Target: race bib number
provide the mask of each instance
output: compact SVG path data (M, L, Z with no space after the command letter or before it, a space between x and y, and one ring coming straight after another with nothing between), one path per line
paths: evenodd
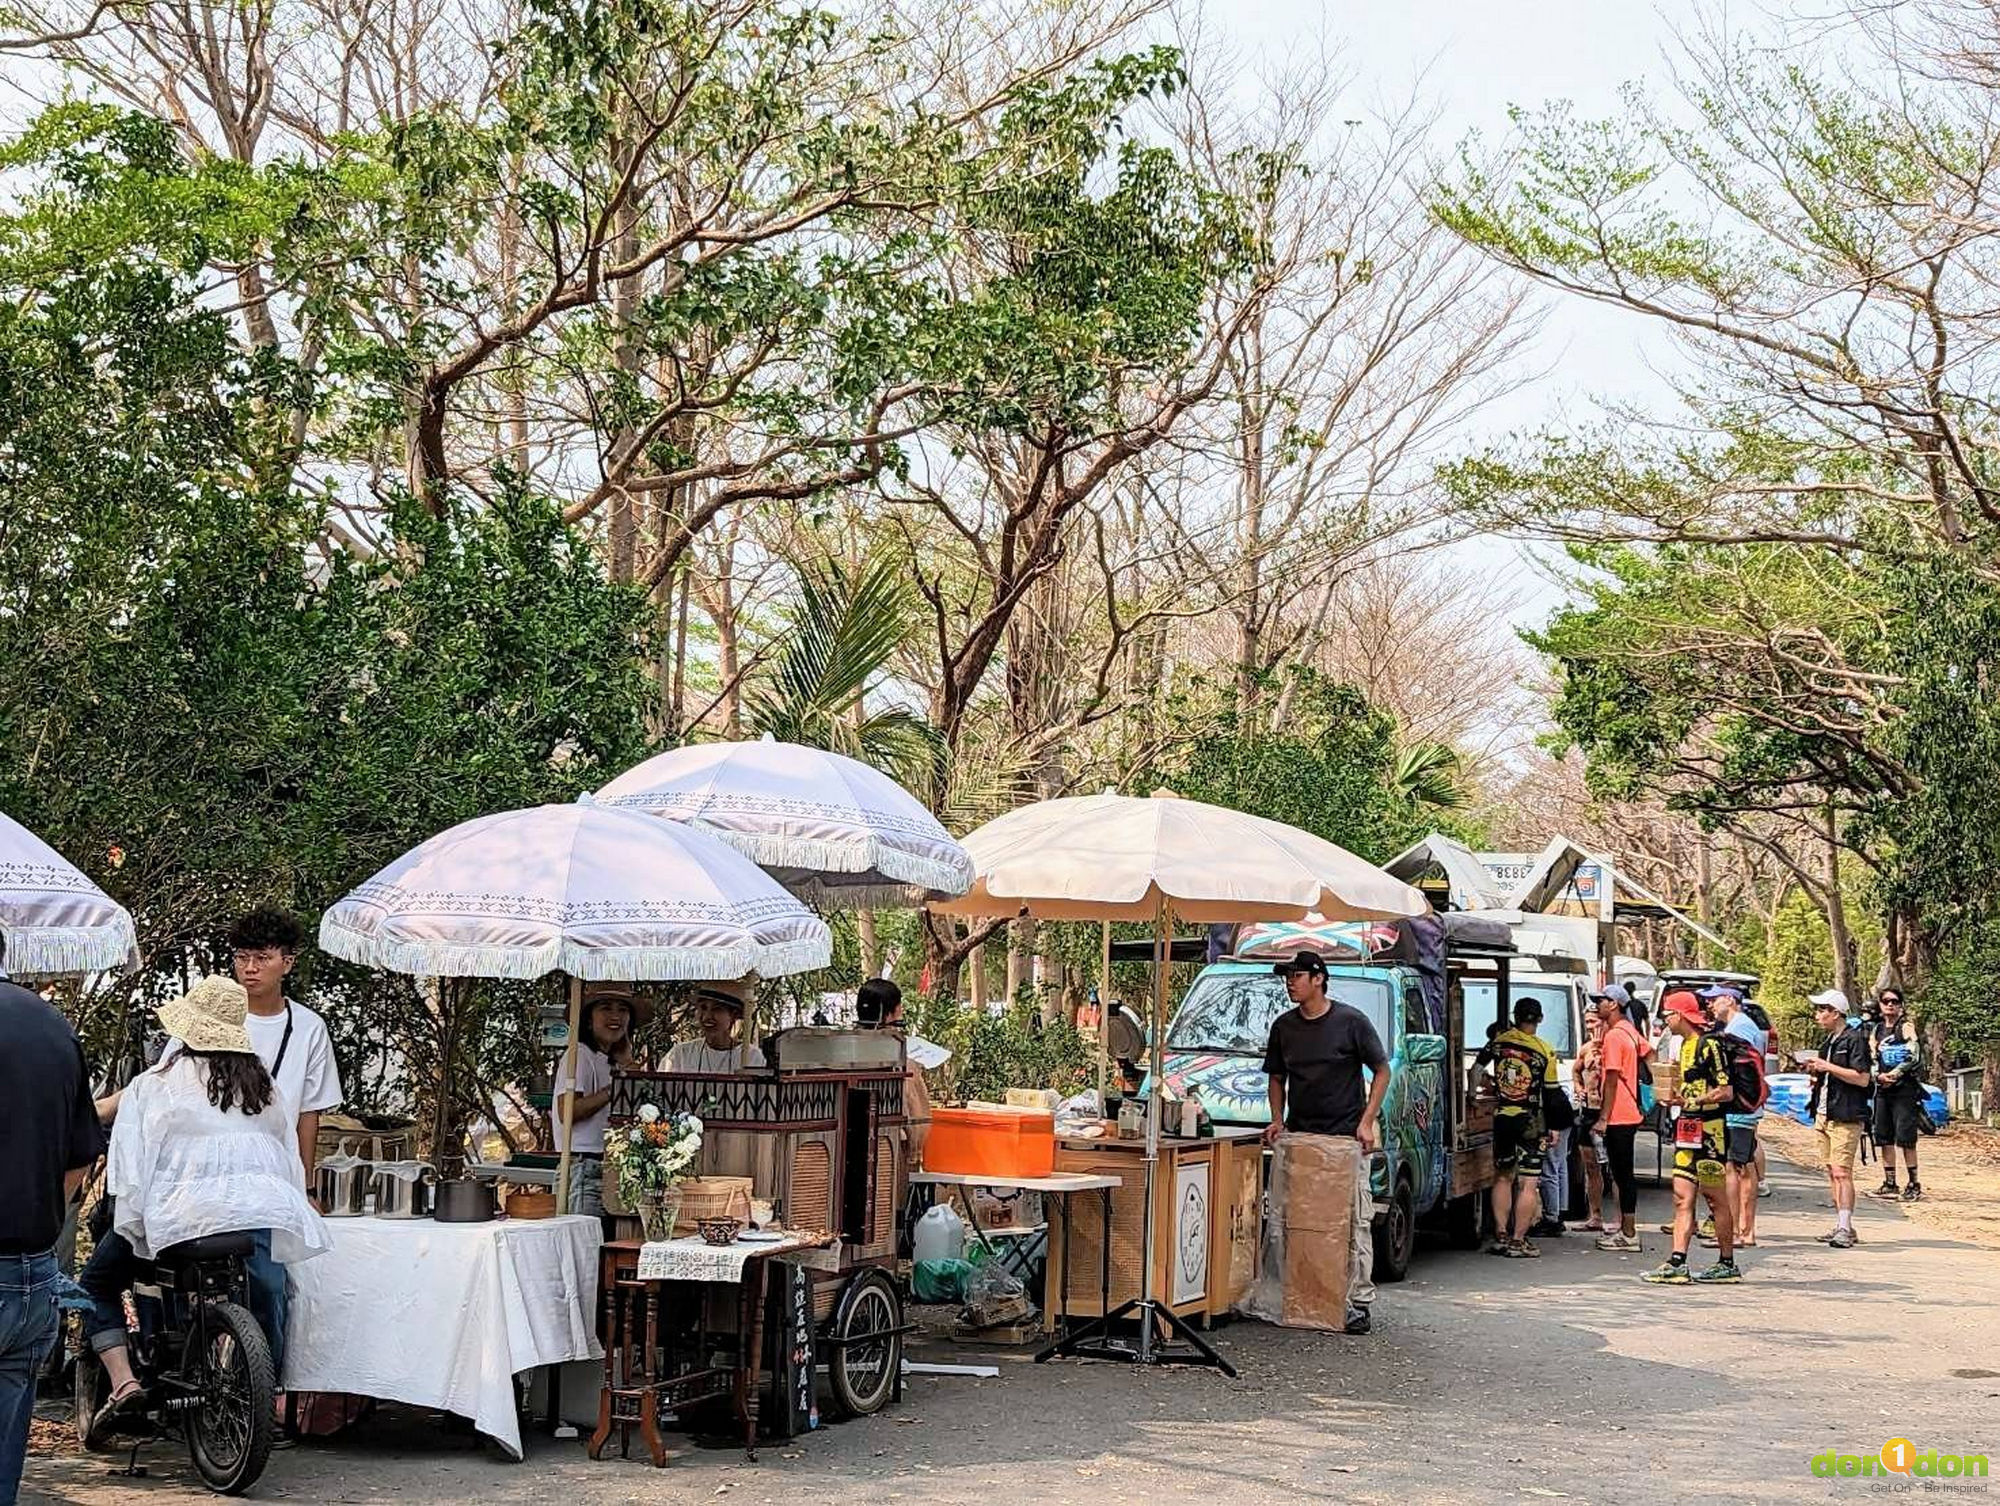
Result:
M1698 1147L1702 1142L1702 1122L1699 1117L1684 1113L1675 1120L1674 1140L1677 1146Z

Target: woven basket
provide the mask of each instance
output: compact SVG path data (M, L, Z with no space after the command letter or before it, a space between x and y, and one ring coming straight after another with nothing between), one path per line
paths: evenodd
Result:
M555 1216L556 1206L554 1193L539 1189L517 1188L508 1194L505 1203L505 1210L508 1217L514 1219L541 1219Z
M752 1179L748 1177L724 1176L705 1176L687 1179L681 1183L681 1204L675 1227L676 1233L693 1233L703 1219L735 1217L746 1222L751 1218Z

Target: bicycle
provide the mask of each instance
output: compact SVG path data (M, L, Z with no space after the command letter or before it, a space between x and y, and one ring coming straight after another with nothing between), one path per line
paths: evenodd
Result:
M136 1461L138 1449L178 1431L184 1435L195 1470L209 1490L222 1495L242 1495L262 1476L274 1443L276 1375L267 1339L247 1307L247 1264L254 1236L245 1232L209 1235L168 1249L155 1259L152 1278L132 1285L135 1324L128 1352L147 1399L118 1423L120 1446L132 1449L125 1475L144 1475ZM89 1424L108 1394L105 1371L87 1345L75 1371L76 1427L87 1443Z

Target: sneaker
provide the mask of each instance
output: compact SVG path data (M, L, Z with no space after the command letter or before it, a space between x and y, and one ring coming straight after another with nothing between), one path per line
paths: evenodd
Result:
M1595 1242L1595 1249L1602 1251L1627 1253L1641 1251L1643 1247L1636 1237L1626 1235L1619 1231L1612 1231Z
M1371 1332L1372 1323L1369 1309L1355 1304L1347 1309L1342 1332L1349 1335L1365 1335Z
M1851 1229L1837 1229L1826 1241L1830 1247L1837 1249L1846 1249L1854 1247L1858 1242L1857 1237Z
M1706 1269L1692 1274L1691 1281L1708 1284L1722 1284L1737 1283L1742 1280L1741 1272L1735 1261L1731 1259L1718 1261Z
M1527 1239L1523 1239L1509 1247L1506 1253L1508 1258L1523 1259L1539 1258L1540 1252L1537 1246Z
M1485 1253L1492 1256L1506 1256L1510 1248L1510 1241L1504 1238L1496 1238L1486 1246Z
M1759 1182L1758 1191L1758 1198L1770 1198L1773 1194L1773 1190L1768 1180Z
M1901 1195L1901 1201L1905 1203L1912 1203L1921 1199L1924 1195L1918 1181L1912 1180L1906 1186Z
M1537 1221L1530 1227L1529 1234L1536 1237L1562 1237L1567 1230L1561 1222L1544 1218Z
M1697 1228L1697 1235L1704 1240L1712 1240L1716 1238L1715 1224L1712 1215L1701 1219Z
M1899 1197L1899 1190L1895 1181L1891 1179L1885 1181L1882 1185L1868 1194L1879 1199L1894 1200Z
M1642 1280L1652 1284L1684 1285L1690 1283L1691 1278L1684 1261L1670 1261L1643 1273Z

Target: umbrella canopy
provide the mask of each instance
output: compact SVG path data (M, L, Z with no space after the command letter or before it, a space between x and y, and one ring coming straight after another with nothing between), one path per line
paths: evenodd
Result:
M689 745L659 754L605 785L596 795L599 803L697 825L752 859L788 888L823 908L853 908L911 903L926 892L962 895L974 877L971 859L928 809L884 774L856 760L834 752L766 739L762 741Z
M26 977L103 971L124 967L136 959L136 932L129 913L44 842L8 816L0 812L0 932L5 939L4 969Z
M826 926L746 858L699 830L601 806L585 801L505 812L465 822L418 845L330 908L321 921L320 942L330 954L361 964L417 976L533 979L558 968L579 980L660 981L782 976L825 966L832 944Z
M1429 913L1424 895L1329 841L1281 823L1164 793L1142 798L1115 794L1055 799L1017 808L964 838L978 875L964 896L932 902L939 913L969 917L1009 917L1022 913L1049 920L1154 921L1168 908L1176 918L1193 923L1296 920L1315 912L1326 921L1389 920Z

